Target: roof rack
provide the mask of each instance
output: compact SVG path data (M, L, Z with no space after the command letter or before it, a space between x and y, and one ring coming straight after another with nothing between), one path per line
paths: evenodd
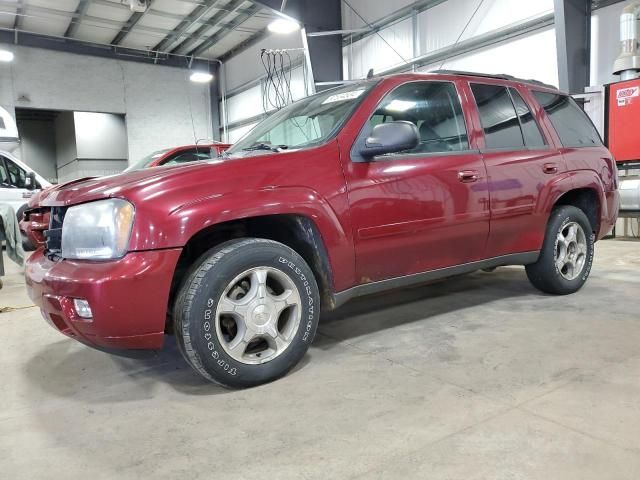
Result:
M557 87L549 84L544 83L540 81L532 79L524 79L516 77L506 74L491 74L474 72L451 70L442 69L439 69L428 72L430 73L443 74L456 75L473 76L477 77L498 79L514 81L518 81L522 82L536 85L557 90Z

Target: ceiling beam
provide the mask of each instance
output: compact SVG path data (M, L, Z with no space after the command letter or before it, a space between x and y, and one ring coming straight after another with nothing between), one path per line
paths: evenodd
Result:
M233 31L261 10L261 6L254 5L233 19L232 23L222 27L210 37L188 53L189 56L198 56L202 54Z
M147 0L147 9L143 12L135 12L133 13L117 35L115 36L111 42L112 45L119 45L122 40L128 35L135 26L145 15L152 8L152 4L154 0Z
M228 60L234 56L251 47L257 44L268 36L269 32L267 27L256 32L231 49L226 52L221 56L219 58L220 61L224 62Z
M212 9L216 7L220 0L206 0L203 4L196 6L173 30L152 49L156 51L163 51L169 47L185 34L187 30L197 23L201 22L203 17L209 13Z
M177 46L170 51L173 53L186 53L192 46L199 41L194 36L200 36L212 28L217 27L225 17L240 8L240 7L244 2L244 0L233 0L224 6L224 10L220 10L212 16L206 24L202 25Z
M17 8L14 21L13 29L16 30L20 29L22 25L23 18L24 12L24 2L23 0L19 0L17 6Z
M65 32L64 37L74 37L80 25L83 18L86 14L90 5L92 0L80 0L66 31Z

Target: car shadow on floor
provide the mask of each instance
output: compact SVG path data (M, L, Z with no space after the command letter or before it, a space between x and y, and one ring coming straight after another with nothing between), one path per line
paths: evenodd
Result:
M522 267L499 268L493 272L479 272L459 276L428 284L354 299L336 310L323 314L319 328L319 335L314 342L315 347L329 349L336 343L415 322L427 322L436 317L449 314L498 301L522 297L542 298L549 296L537 290L530 284ZM467 325L471 329L478 325Z
M154 397L157 390L168 386L178 392L189 395L214 395L234 392L205 380L187 364L179 351L174 337L167 335L162 351L100 351L67 339L48 345L31 358L25 366L26 377L41 390L59 397L82 397L98 402L124 402ZM330 350L342 341L415 322L428 322L434 317L508 298L529 296L538 297L544 296L531 287L522 268L504 268L492 273L478 273L453 278L436 283L355 299L337 310L323 314L312 349ZM308 353L291 373L305 368L311 358Z
M216 395L234 392L207 380L189 366L179 351L174 337L167 334L163 348L159 351L102 351L81 344L71 339L64 339L45 347L27 361L24 372L30 383L43 391L56 397L86 399L88 403L111 403L141 400L154 397L159 390L167 386L180 393L188 395ZM307 354L292 372L305 368L310 359Z

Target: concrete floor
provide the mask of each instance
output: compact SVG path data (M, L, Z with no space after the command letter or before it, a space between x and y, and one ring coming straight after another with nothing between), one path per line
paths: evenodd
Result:
M323 319L314 346L297 370L278 382L250 390L231 392L206 383L186 366L170 338L164 351L131 359L98 352L59 335L44 322L35 307L0 314L3 329L0 363L3 367L0 407L0 476L13 479L136 479L140 478L239 479L265 478L282 479L408 478L435 479L640 479L640 242L600 241L590 281L580 293L565 297L544 296L529 286L522 268L502 268L493 273L478 273L439 284L355 301ZM0 306L30 306L18 268L9 266L10 271L0 295Z

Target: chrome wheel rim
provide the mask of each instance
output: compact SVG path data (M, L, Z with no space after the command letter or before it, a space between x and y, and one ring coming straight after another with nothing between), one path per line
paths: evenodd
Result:
M585 233L581 226L575 222L569 222L562 227L557 236L555 261L556 267L560 274L567 280L573 280L581 274L585 266L587 255L587 241Z
M225 352L235 360L245 364L261 364L271 361L283 353L290 345L294 339L301 321L301 299L297 288L289 276L280 270L270 267L257 267L246 270L234 278L227 286L217 305L215 323L217 336Z

